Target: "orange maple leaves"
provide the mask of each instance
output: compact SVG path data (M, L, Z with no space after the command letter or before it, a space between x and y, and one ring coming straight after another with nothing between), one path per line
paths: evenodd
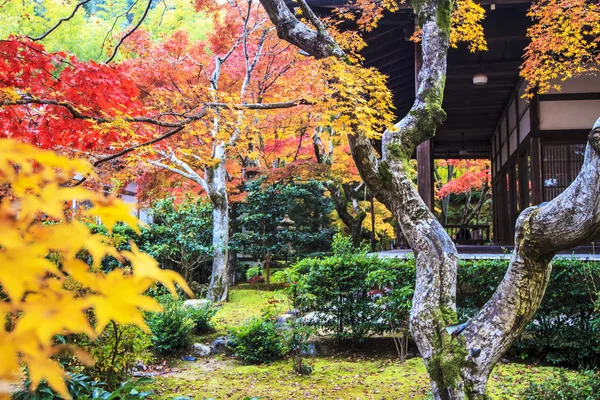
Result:
M525 61L521 69L521 75L528 81L529 98L534 90L543 93L553 88L560 90L560 81L585 74L598 72L600 60L600 7L597 1L575 0L541 0L533 3L528 14L534 21L533 25L529 28L527 34L532 40L526 49Z

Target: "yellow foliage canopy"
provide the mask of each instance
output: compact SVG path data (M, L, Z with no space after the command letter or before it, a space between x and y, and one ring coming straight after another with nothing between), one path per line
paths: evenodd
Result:
M82 221L66 219L64 210L65 202L74 200L91 202L93 206L84 212L87 216L100 217L110 231L117 221L124 221L136 229L138 222L125 204L114 198L92 192L82 187L64 187L77 174L90 175L93 167L85 160L72 160L38 148L12 140L0 140L0 187L8 191L0 203L0 313L3 322L0 326L0 398L8 398L8 383L19 378L22 365L27 365L33 388L43 379L64 398L70 397L64 381L65 373L51 357L59 351L71 350L84 362L91 361L85 353L78 349L55 344L53 339L57 335L80 333L92 338L112 320L124 324L133 324L147 330L141 311L160 311L159 303L143 293L155 282L161 282L175 294L174 282L191 294L184 280L175 272L161 269L152 258L138 251L133 243L131 252L117 251L104 236L93 234ZM105 274L98 269L99 263L107 254L126 262L131 266ZM84 250L94 259L92 268L76 257ZM96 323L92 325L89 319L90 312L94 315ZM77 291L68 290L75 287Z

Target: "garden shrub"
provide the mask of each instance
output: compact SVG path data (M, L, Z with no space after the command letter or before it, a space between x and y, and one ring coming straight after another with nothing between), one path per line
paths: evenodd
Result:
M146 351L152 344L149 335L146 334L138 327L130 325L123 325L112 322L104 330L94 341L90 341L86 348L95 360L94 365L86 368L85 372L106 383L108 389L112 389L118 386L119 383L125 381L130 378L132 368L136 361L140 360L147 362L150 357Z
M212 317L216 314L217 310L212 303L208 303L200 307L186 307L187 312L189 317L193 322L193 327L200 333L204 333L212 331L213 329L211 322Z
M65 381L69 393L73 399L91 397L94 390L98 388L102 388L105 384L94 379L87 375L79 373L78 374L70 373ZM24 383L24 389L13 393L12 398L14 400L61 400L62 396L57 393L49 387L46 381L41 381L35 391L31 391L31 382L28 378Z
M561 371L542 383L532 383L524 390L519 398L526 400L589 400L600 399L600 374L596 371L584 371L579 373L572 377L567 376L564 371Z
M531 323L511 350L511 354L521 358L532 357L554 365L579 368L591 368L600 365L600 326L593 323L597 316L595 287L600 283L600 263L561 258L553 261L553 268L549 283L543 300ZM457 296L458 311L464 320L473 315L488 300L503 277L508 265L508 260L478 260L474 261L461 261L458 273L459 285Z
M162 296L158 298L165 311L161 313L149 313L146 321L152 333L152 342L156 351L160 353L167 353L184 348L189 344L188 335L194 327L194 321L190 316L189 309L183 306L183 301L174 299L170 296Z
M396 319L395 323L396 327L405 324L410 307L400 307L397 313L385 309L384 301L377 302L382 297L390 298L391 293L405 299L407 294L400 295L398 291L411 287L414 281L414 267L410 262L367 255L365 248L357 251L351 245L350 238L340 235L336 235L333 242L334 255L330 257L306 259L295 264L290 271L283 272L277 278L288 275L290 283L287 291L295 307L304 308L318 312L318 318L310 318L321 329L332 333L337 340L345 339L362 340L371 333L378 333L391 330L390 318Z
M278 360L283 359L288 352L288 343L287 334L277 325L276 320L272 315L267 314L262 316L250 318L246 323L240 326L229 329L230 342L226 345L232 352L234 356L250 364L259 364L272 362Z
M332 333L338 339L350 338L359 340L372 333L391 332L404 340L408 334L408 319L415 278L414 259L396 259L371 257L363 250L355 250L348 239L336 237L333 244L334 255L330 257L305 259L274 276L274 281L289 286L285 289L294 306L304 311L317 311L322 318L316 320L318 327ZM600 365L600 318L597 313L595 288L600 287L600 263L562 258L553 261L553 270L544 299L532 322L512 349L510 354L519 358L533 357L549 364L580 368L592 368ZM459 320L464 321L473 316L489 299L502 279L508 267L508 260L462 260L459 265L458 274L457 303ZM397 342L398 346L407 344Z
M85 374L76 374L70 373L65 381L67 386L68 392L72 399L77 400L142 400L152 394L152 391L139 391L140 386L147 384L152 383L154 379L147 377L143 377L135 381L126 381L120 384L116 390L110 391L105 389L105 383L96 380ZM24 384L24 390L17 391L12 396L12 400L60 400L64 398L54 391L48 386L47 382L42 380L35 391L30 391L31 382L28 378Z

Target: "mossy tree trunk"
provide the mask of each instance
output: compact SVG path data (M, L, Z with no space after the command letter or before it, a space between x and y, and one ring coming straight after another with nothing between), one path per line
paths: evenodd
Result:
M458 322L456 314L457 252L454 244L441 225L424 203L406 172L409 161L417 145L434 136L436 128L446 119L442 108L450 25L451 0L413 0L411 4L422 31L422 65L418 79L419 83L415 101L409 113L397 123L394 130L383 133L381 158L374 149L369 138L362 132L358 120L356 134L349 137L352 154L362 178L378 199L392 212L414 252L416 259L416 282L410 321L411 333L425 362L435 399L485 399L488 378L495 365L531 320L543 297L551 269L550 262L556 252L590 241L600 233L600 118L590 134L583 168L575 181L565 192L549 203L524 210L516 223L515 251L506 275L493 296L470 322L462 333L454 336L447 333L447 327ZM331 38L323 33L323 26L317 23L311 28L291 15L282 0L261 0L280 36L316 57L339 56L339 48L331 43Z
M352 240L353 246L358 247L360 246L362 240L363 230L362 226L367 214L358 204L357 194L350 184L343 184L333 181L329 181L324 185L330 193L334 203L336 211L340 219L347 228ZM349 210L349 202L352 206L353 214Z

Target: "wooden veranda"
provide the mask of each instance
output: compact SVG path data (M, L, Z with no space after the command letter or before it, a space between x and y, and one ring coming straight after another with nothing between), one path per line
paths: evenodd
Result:
M493 231L490 238L494 243L509 244L513 242L515 221L522 209L553 199L573 181L583 161L583 151L589 130L595 121L600 107L600 76L588 76L562 83L562 90L536 96L529 102L522 97L526 86L519 76L519 69L528 40L525 33L532 20L526 16L531 0L479 0L487 14L483 24L489 51L473 53L465 46L449 50L445 94L443 107L447 114L447 120L438 130L436 136L418 147L416 153L419 191L426 204L432 209L434 205L434 188L433 165L434 159L490 159L492 164ZM379 27L365 35L368 46L364 52L366 66L376 67L389 77L388 84L393 93L398 117L405 116L414 101L415 82L420 63L420 46L410 41L415 26L414 15L406 2L397 12L388 14L379 22ZM309 4L319 13L326 14L333 8L344 4L346 0L308 0ZM477 73L487 76L487 84L474 85L473 78Z

